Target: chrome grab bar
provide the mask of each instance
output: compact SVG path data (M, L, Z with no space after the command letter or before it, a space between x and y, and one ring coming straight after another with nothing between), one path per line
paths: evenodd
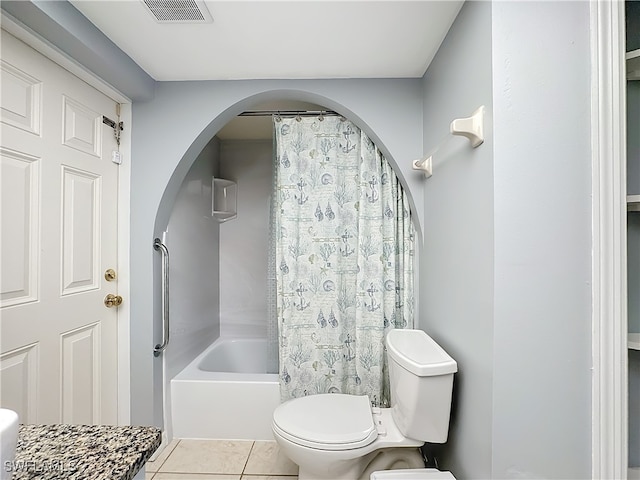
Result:
M169 260L169 253L167 247L163 244L159 238L156 238L153 245L154 249L161 252L162 256L162 264L161 268L162 274L162 309L163 331L162 343L155 346L154 351L154 356L157 357L166 349L169 343Z

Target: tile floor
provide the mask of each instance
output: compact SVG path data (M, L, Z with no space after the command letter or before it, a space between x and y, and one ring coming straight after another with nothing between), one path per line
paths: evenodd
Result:
M297 480L298 467L280 452L275 441L189 440L173 440L154 461L146 463L146 480Z

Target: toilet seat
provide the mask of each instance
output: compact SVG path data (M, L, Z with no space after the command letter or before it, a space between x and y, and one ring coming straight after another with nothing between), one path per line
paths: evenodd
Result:
M273 417L273 429L284 438L294 443L307 447L325 450L349 450L363 447L373 442L378 435L374 422L368 397L342 394L318 394L287 401L276 408Z

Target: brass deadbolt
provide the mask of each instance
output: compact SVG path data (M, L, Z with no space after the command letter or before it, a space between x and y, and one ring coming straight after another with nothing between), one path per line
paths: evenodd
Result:
M106 270L104 276L107 281L112 281L116 279L117 278L115 270L110 268Z

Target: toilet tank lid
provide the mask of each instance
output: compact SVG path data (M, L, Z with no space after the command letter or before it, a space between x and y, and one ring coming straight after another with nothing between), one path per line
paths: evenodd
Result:
M395 329L389 332L386 337L387 350L390 357L401 366L417 376L430 376L450 374L457 372L457 363L430 337L423 330Z
M373 472L370 476L370 480L451 480L456 478L448 471L441 471L430 468L428 469L411 469L395 470L379 471Z

